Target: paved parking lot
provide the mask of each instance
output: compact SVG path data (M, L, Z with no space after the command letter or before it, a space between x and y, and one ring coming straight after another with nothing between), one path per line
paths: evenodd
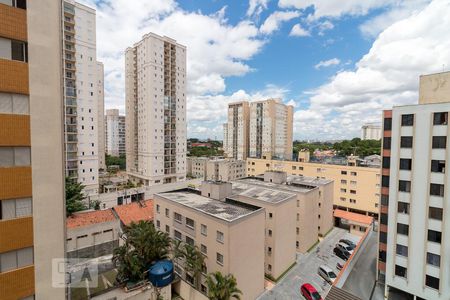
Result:
M330 285L317 274L317 270L320 265L326 265L333 269L338 274L336 267L337 262L344 264L344 261L333 254L334 245L342 238L348 238L356 243L360 238L357 236L349 234L348 231L340 228L334 228L311 252L304 254L298 254L297 259L297 264L269 291L267 291L259 297L260 300L273 299L283 300L290 299L302 299L299 289L303 283L309 283L313 285L324 298L330 289Z

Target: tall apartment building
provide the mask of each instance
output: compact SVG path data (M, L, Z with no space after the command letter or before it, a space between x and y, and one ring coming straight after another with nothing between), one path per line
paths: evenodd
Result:
M221 126L223 126L223 149L225 152L228 147L228 123L225 123Z
M366 123L368 124L364 124L361 128L361 139L364 140L380 140L382 134L381 125L376 123Z
M99 136L101 130L99 123L99 110L103 105L103 92L99 94L100 85L99 81L103 81L103 68L99 66L96 60L96 15L95 10L72 0L65 0L64 5L64 23L63 27L64 55L64 82L65 92L64 96L65 110L65 125L66 175L83 184L87 194L94 194L98 192L99 151L103 148L100 144L101 140Z
M279 159L292 160L293 142L293 106L283 104L280 99L267 99L269 100L258 101L250 103L250 115L249 138L249 157L269 159Z
M105 151L106 151L105 146L106 140L105 133L105 127L104 116L105 112L104 103L104 68L103 63L97 61L97 90L98 104L98 108L97 112L98 114L97 118L98 122L97 128L98 132L98 150L99 166L99 170L106 170ZM123 141L123 148L125 145L125 141ZM125 129L123 126L123 136Z
M150 33L143 36L142 40L126 50L125 56L126 86L126 148L127 172L133 181L149 185L167 183L185 180L186 170L186 47L167 37L163 37Z
M63 135L62 76L61 21L61 2L45 0L40 1L10 0L0 0L0 211L0 298L5 300L26 299L65 299L65 288L52 288L52 258L64 258L65 252L64 239L65 229Z
M249 103L246 101L242 101L240 102L236 102L229 104L228 108L227 127L226 131L224 129L224 137L226 133L227 142L224 141L224 152L227 157L236 159L240 160L244 160L248 157L248 153L249 121L250 116L249 113Z
M125 155L125 116L121 116L118 109L107 109L105 118L106 138L106 154L113 156L118 156Z
M440 91L438 85L426 91L421 90L419 105L400 106L384 112L383 167L380 228L379 258L378 262L379 278L385 281L387 294L392 290L400 290L417 299L450 299L450 258L448 254L450 250L450 225L445 221L450 218L449 199L450 192L446 173L446 166L450 151L448 144L449 135L448 116L450 109L450 102L441 101L441 96L449 98L447 94ZM430 83L441 80L444 76L450 79L450 72L421 76L420 88L428 88Z

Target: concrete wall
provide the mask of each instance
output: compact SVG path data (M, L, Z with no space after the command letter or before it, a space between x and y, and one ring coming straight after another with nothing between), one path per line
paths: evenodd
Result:
M440 73L426 75L421 75L419 85L419 104L440 103L446 102L450 102L450 72L444 72Z
M319 189L317 188L305 194L298 194L299 205L297 207L296 213L298 214L298 218L296 222L296 225L299 230L299 234L296 239L299 243L299 247L297 249L298 252L304 253L308 251L318 240L318 232L319 221L318 217L319 213L318 201L319 195Z
M333 211L334 182L334 181L324 185L319 186L319 216L320 214L319 223L319 235L322 236L326 235L334 226Z
M342 208L346 210L372 215L378 215L379 211L378 205L379 199L381 178L380 177L380 169L376 168L345 166L327 164L309 163L290 161L266 160L248 158L246 167L248 176L252 176L261 174L268 170L275 170L284 171L290 174L324 178L334 180L334 206ZM355 190L356 194L350 193L350 190ZM357 183L352 185L350 181L354 181ZM348 174L341 174L342 170ZM340 181L345 179L346 183ZM352 176L352 171L356 174ZM355 200L350 203L350 199Z

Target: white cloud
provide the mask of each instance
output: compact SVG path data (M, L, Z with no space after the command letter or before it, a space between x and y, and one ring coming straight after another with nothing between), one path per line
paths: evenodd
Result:
M422 11L395 23L387 28L377 37L368 53L357 63L355 71L343 71L338 73L327 83L312 91L310 99L310 106L304 111L296 112L295 123L297 128L301 129L302 137L317 137L319 132L321 138L337 139L336 138L359 136L360 127L364 122L381 120L381 109L388 109L395 105L417 103L419 75L441 71L442 64L450 65L450 23L450 2L446 0L435 0Z
M295 24L292 28L289 35L292 36L304 37L305 36L310 36L310 32L305 29L299 24Z
M267 9L267 5L269 1L270 0L249 0L249 7L247 11L246 15L250 17L251 16L256 15L254 16L259 16L263 10Z
M319 69L323 67L327 67L340 64L340 60L337 58L333 58L328 60L322 61L321 61L314 66L315 69Z
M379 8L392 3L392 0L348 0L342 1L320 0L279 0L278 5L282 8L288 8L305 9L309 7L314 7L314 13L312 17L317 19L323 17L340 17L344 15L365 15L372 9Z
M297 11L275 11L269 16L261 26L259 31L263 34L270 34L279 29L282 23L291 20L300 16L300 13Z
M321 22L317 26L319 30L319 35L324 35L325 31L333 29L334 27L333 23L329 22L331 21L325 20L327 21Z

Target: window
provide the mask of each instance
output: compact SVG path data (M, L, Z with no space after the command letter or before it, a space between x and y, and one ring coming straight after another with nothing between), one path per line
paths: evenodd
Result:
M223 265L223 261L224 259L222 254L218 253L216 253L216 261L219 265Z
M402 202L398 202L398 213L409 214L409 206L411 206L407 203Z
M414 122L414 114L405 114L401 116L401 126L413 126Z
M175 230L174 231L174 235L175 239L179 240L180 242L182 239L182 235L179 231Z
M299 243L300 242L296 241L296 248L299 248Z
M200 251L201 249L201 253L206 255L207 253L207 246L206 246L203 244L201 244Z
M194 285L194 277L188 273L186 273L186 281L192 285Z
M435 149L445 149L446 147L446 141L447 137L445 136L433 136L432 141L432 148Z
M357 172L351 172L351 176L357 176Z
M437 231L432 230L428 230L428 241L434 242L437 243L441 243L442 233Z
M384 225L387 225L388 223L388 215L383 213L381 213L380 216L380 223Z
M170 233L170 228L167 224L165 227L166 233Z
M407 276L407 269L404 267L397 265L395 265L395 275L398 276L406 278Z
M382 167L388 169L390 168L390 157L383 157L382 163Z
M182 218L181 214L175 212L174 215L174 220L179 223L182 223Z
M347 175L347 171L341 171L341 175Z
M411 183L410 181L400 180L399 181L399 185L398 190L402 192L407 192L409 193L411 189Z
M401 138L400 147L403 148L412 148L413 144L413 137L411 136L402 136Z
M356 194L356 190L350 190L351 195L352 194Z
M409 229L409 225L398 223L397 224L397 233L399 234L408 235Z
M443 197L444 195L444 185L440 184L436 184L432 183L430 185L430 195Z
M443 160L432 160L431 163L431 172L444 173L445 173L445 161Z
M383 175L382 178L382 187L389 187L389 183L390 177L385 175Z
M379 261L384 262L386 262L386 251L380 250L379 253Z
M18 8L25 9L26 9L26 0L14 0L16 1L12 1L12 6L14 6Z
M412 165L412 161L411 159L407 159L401 158L400 161L400 170L411 170Z
M427 252L427 264L434 265L432 266L440 267L440 255L435 254Z
M443 216L443 209L441 208L433 207L429 207L429 218L431 219L442 220Z
M195 224L194 220L190 219L191 218L186 218L186 226L192 229L194 229L195 225Z
M383 149L390 149L391 147L391 137L383 137Z
M203 294L207 294L207 287L203 284L201 284L201 291Z
M0 147L0 167L26 166L29 166L31 163L31 153L29 147ZM0 111L2 110L0 107Z
M272 235L272 230L269 229L268 232L268 236L271 237Z
M340 191L341 193L345 193L346 191L346 189L345 188L341 188Z
M406 246L397 244L396 247L396 254L399 255L403 256L408 257L408 247Z
M11 40L11 59L14 60L25 62L27 62L27 44L24 42L19 41Z
M159 230L160 226L160 220L157 220L156 225L156 226Z
M217 232L216 240L221 243L225 242L224 241L224 234L222 232L218 231Z
M383 126L384 130L386 130L387 131L392 129L392 118L384 118L384 122Z
M268 264L268 271L272 271L272 265L270 264Z
M156 206L156 210L159 215L160 212L160 206L158 203Z
M32 202L31 198L23 198L21 199L16 199L4 200L0 201L0 220L6 220L23 217L30 216L32 215Z
M386 244L387 242L387 233L385 232L380 232L380 243L382 243Z
M388 206L389 204L389 196L387 195L381 195L381 204L385 206Z
M165 212L166 217L169 217L169 209L167 208L166 207Z
M433 116L433 125L447 125L448 123L448 112L435 112Z
M269 217L270 219L274 216L273 215L272 213L269 213Z
M296 166L292 166L292 170L296 170Z
M194 246L195 242L191 237L187 236L185 238L187 244L192 245L190 246Z
M440 282L439 278L434 277L429 275L426 275L425 285L434 289L439 290L439 282Z
M8 252L0 253L0 273L1 273L31 265L32 265L34 260L33 255L33 247L25 248Z
M203 224L201 224L201 234L205 236L207 236L207 226Z

